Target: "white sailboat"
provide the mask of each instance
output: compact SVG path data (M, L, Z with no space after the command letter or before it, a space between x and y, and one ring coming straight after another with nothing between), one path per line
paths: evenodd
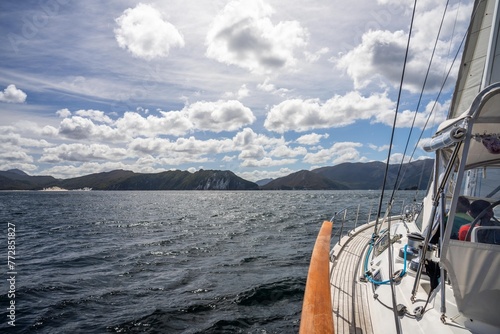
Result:
M332 224L341 227L345 223L346 211L342 210L329 221L324 222L317 239L311 260L301 316L300 333L500 333L500 204L500 17L499 0L476 0L466 41L448 120L441 124L426 150L436 152L433 178L426 197L421 204L416 204L399 215L391 215L392 197L385 216L349 231L330 249ZM459 210L463 199L470 204L467 215ZM485 204L478 213L479 203Z

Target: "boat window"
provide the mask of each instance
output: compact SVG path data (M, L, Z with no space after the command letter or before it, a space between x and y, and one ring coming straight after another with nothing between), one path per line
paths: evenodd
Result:
M498 213L500 205L500 199L492 203L485 198L477 199L471 204L469 213L475 218L473 222L460 227L459 238L461 240L469 240L476 242L494 244L500 245L500 223Z
M471 239L473 242L486 243L491 244L500 245L500 228L499 226L491 227L480 227L482 226L474 228L473 233Z
M418 215L415 221L415 223L419 230L422 231L423 221L423 216L422 211L423 210L419 211Z
M458 197L454 213L454 219L452 224L451 233L451 239L459 240L459 234L460 228L464 225L469 224L474 220L470 213L470 203L474 200L468 197L461 194ZM446 205L446 212L445 223L444 221L445 227L448 223L448 218L450 214L450 209L451 202L450 204L451 198Z
M500 205L498 205L493 208L494 218L499 221L500 221Z
M466 171L462 188L465 195L474 198L483 198L493 200L500 200L500 168L496 167L482 167L480 168L472 169Z

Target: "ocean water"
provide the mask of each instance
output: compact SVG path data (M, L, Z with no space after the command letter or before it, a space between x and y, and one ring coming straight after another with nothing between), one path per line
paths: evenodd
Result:
M0 208L2 269L0 275L1 333L298 333L302 301L310 256L321 223L346 206L378 204L379 191L234 191L82 192L0 192ZM358 224L366 221L367 209L362 209ZM416 192L403 192L403 196L409 203ZM334 226L334 234L339 233L339 226Z

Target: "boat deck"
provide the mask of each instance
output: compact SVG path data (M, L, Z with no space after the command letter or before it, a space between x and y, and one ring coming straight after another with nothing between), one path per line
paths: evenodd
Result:
M366 228L360 231L343 238L340 243L335 246L334 251L335 259L330 264L331 270L335 267L330 279L333 308L334 327L337 334L348 333L364 334L373 332L368 303L368 298L374 298L370 285L362 283L359 279L362 275L361 271L363 258L373 231L372 228Z

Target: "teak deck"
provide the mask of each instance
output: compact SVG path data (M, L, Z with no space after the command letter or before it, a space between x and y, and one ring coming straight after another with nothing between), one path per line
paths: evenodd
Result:
M369 284L364 284L359 280L362 275L360 270L364 255L373 231L371 228L367 228L350 237L342 239L342 248L334 262L330 264L333 275L331 275L331 291L333 303L333 313L335 334L349 333L364 334L373 332L368 305L368 298L372 298Z

